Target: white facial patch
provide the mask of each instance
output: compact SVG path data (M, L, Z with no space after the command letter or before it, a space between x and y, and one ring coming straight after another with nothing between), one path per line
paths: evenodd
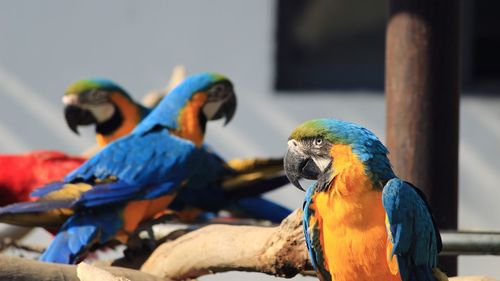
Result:
M323 157L314 157L312 158L315 163L322 172L325 171L328 166L329 164L330 166L331 159Z
M74 105L78 104L78 97L74 95L64 95L62 98L62 103L65 105Z
M92 112L92 113L98 122L99 123L105 122L111 118L115 111L115 110L114 106L110 103L105 103L101 104L95 105L88 104L80 105L81 108L86 109Z
M224 101L223 100L221 101L210 102L204 105L202 110L207 119L210 120L214 117L219 110L222 105Z
M301 148L301 144L297 141L293 139L292 139L287 142L289 150L290 149L297 150L300 146Z

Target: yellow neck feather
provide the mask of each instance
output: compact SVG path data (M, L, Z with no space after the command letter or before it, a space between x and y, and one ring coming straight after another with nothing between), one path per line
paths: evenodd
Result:
M331 188L340 195L345 196L352 196L358 194L360 194L373 189L371 181L366 174L364 165L354 153L349 145L334 145L330 152L333 159L333 179L331 183Z
M118 107L122 114L123 118L123 122L119 128L112 133L108 135L96 134L96 141L100 149L116 139L126 135L130 133L141 120L140 111L139 107L134 103L127 98L122 95L118 93L112 93L110 98L112 102Z
M188 102L184 109L180 112L179 121L180 126L177 130L172 133L180 137L191 141L199 147L203 144L203 133L200 127L199 113L202 107L205 103L207 99L206 94L202 93L196 93Z

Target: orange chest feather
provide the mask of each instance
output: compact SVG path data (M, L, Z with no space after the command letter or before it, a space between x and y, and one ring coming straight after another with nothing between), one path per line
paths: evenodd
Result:
M112 102L118 107L122 114L123 118L123 122L118 129L108 135L96 134L96 141L99 147L103 147L115 140L130 133L136 126L141 120L141 115L139 107L131 101L125 97L117 93L112 93L111 98Z
M338 281L345 280L400 280L398 275L393 275L387 263L386 254L388 239L385 223L385 213L382 204L380 191L370 191L355 200L346 200L337 194L323 192L317 194L313 197L315 213L319 214L315 219L320 226L320 238L325 259L325 265L329 270L332 276L332 280Z
M124 243L128 240L128 234L132 233L142 221L153 218L156 214L160 212L165 210L175 196L172 194L164 196L149 200L131 201L133 202L128 203L123 212L122 218L124 219L123 231L117 235L117 239Z
M315 217L310 222L311 226L315 220L320 232L320 239L324 256L325 266L329 271L334 281L361 280L371 280L375 281L384 280L392 281L400 280L399 275L392 274L387 263L386 252L388 238L385 223L386 214L382 204L382 192L373 188L371 181L366 175L364 167L349 147L340 145L332 149L334 176L332 183L328 191L315 193L312 198L312 203L310 207L314 209Z

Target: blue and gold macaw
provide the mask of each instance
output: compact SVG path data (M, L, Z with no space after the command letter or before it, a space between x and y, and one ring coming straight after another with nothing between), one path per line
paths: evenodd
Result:
M227 163L207 146L203 146L207 153L205 160L208 167L197 181L191 181L179 194L172 205L175 210L182 211L183 217L189 219L211 218L216 213L222 209L228 209L244 216L259 219L263 219L278 223L289 214L290 210L270 201L260 197L262 193L282 186L288 183L282 172L282 159L258 159L232 160ZM151 110L134 101L124 89L110 80L102 78L90 78L76 81L67 88L62 100L65 106L65 117L68 125L73 132L78 133L78 126L95 125L97 143L100 149L115 140L130 133L140 121L148 115ZM173 106L164 115L169 121L169 126L174 129L182 125L178 122L186 122L178 116L182 111ZM231 98L226 106L236 108L236 98ZM193 138L187 133L182 133L180 137L188 139Z
M132 133L111 143L77 169L66 176L63 182L50 184L35 191L34 195L39 197L38 201L11 205L0 209L0 220L22 225L57 225L65 219L64 223L47 250L40 256L42 261L65 263L74 263L81 259L91 247L115 239L125 243L130 235L141 222L152 218L170 204L178 190L189 182L191 177L197 174L199 169L205 169L200 165L205 154L201 148L207 121L226 118L226 123L232 118L236 106L233 88L228 79L212 72L189 77L177 87L136 127ZM43 217L33 217L29 214L46 211L45 221L40 221ZM176 123L170 118L174 110L180 121Z
M311 259L320 280L346 281L353 280L436 281L441 274L437 268L437 256L442 247L440 235L423 194L416 187L396 177L387 156L388 152L386 148L372 132L356 124L333 119L318 119L304 122L292 132L288 142L288 150L285 157L285 171L290 181L302 190L299 179L317 180L307 189L304 205L304 232Z

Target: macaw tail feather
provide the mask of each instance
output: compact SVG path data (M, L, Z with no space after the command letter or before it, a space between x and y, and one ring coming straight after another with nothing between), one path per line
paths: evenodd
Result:
M15 225L32 227L36 226L45 227L60 227L68 217L74 213L71 208L72 201L65 200L63 201L44 201L24 202L12 204L2 208L0 208L0 222L7 223Z
M432 269L428 266L417 266L419 267L415 267L414 274L414 279L411 280L418 281L438 281L438 280L435 276Z
M233 205L239 210L243 212L247 216L257 219L267 220L275 223L279 223L291 213L291 210L278 204L260 197L252 197L250 198L245 198L238 201Z
M39 258L40 261L67 264L73 264L83 257L83 255L91 244L98 239L98 232L96 227L92 225L79 225L75 226L71 226L66 229L59 232L46 250Z
M223 184L224 190L231 194L233 198L242 198L252 196L256 196L269 191L273 190L289 183L289 182L284 174L283 159L281 158L274 159L274 158L252 158L248 159L235 159L231 160L227 163L233 172L224 179Z
M398 258L398 262L401 278L404 281L442 281L436 277L432 268L427 265L416 266L416 265L409 263L406 264L399 262L402 259Z
M248 159L233 159L228 162L228 166L235 171L240 174L246 173L263 172L282 172L284 169L283 162L283 158L252 158Z
M120 209L115 206L108 206L106 207L93 209L93 213L84 213L71 216L64 224L45 252L38 258L42 261L58 263L73 264L84 258L86 254L95 244L100 245L112 239L123 225Z
M447 275L438 268L437 267L432 269L433 271L434 276L435 276L438 281L447 281L449 280Z

